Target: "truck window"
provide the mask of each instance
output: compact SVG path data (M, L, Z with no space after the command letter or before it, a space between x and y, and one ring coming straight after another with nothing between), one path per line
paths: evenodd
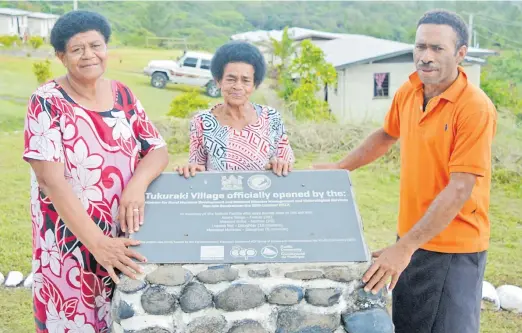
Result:
M190 67L195 68L197 64L198 60L199 59L195 58L188 57L184 60L183 65L185 67Z
M211 61L209 60L202 60L200 67L201 69L205 69L206 70L210 69L210 67Z

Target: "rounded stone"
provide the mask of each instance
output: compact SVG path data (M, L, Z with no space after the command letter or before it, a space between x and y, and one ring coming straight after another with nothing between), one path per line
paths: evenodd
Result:
M357 267L347 266L345 267L336 267L330 268L326 270L324 275L327 279L338 282L350 282L362 278L361 271Z
M291 308L284 308L279 311L277 319L277 332L280 333L309 332L331 332L338 328L341 322L340 315L335 313L329 314L314 313Z
M25 279L23 285L26 288L31 288L34 282L34 277L33 273L30 273Z
M391 318L385 310L380 308L375 308L368 310L362 311L343 315L342 318L344 325L346 331L352 333L394 333L394 327Z
M120 301L120 302L117 308L117 321L122 320L130 318L134 316L135 312L131 305L124 301Z
M5 286L8 287L16 287L20 285L23 281L24 278L22 273L18 271L10 271L5 279Z
M132 279L126 276L122 276L120 279L120 284L119 282L118 288L120 291L128 294L133 293L135 293L146 288L147 287L147 283L145 281Z
M502 309L516 313L522 313L522 288L512 285L504 285L497 288L497 292L500 300L500 305Z
M307 280L320 279L324 277L324 276L323 272L316 270L300 270L302 271L298 271L290 272L286 273L285 276L287 278L299 280Z
M173 313L175 311L176 303L176 296L166 291L166 289L162 286L152 286L143 293L141 299L141 303L144 310L148 313L154 315L165 315Z
M236 322L234 323L228 332L229 333L267 333L267 332L259 322L252 320L241 320L243 321Z
M339 288L314 288L312 289L308 289L306 292L305 298L308 303L317 306L327 307L332 306L338 303L342 292Z
M304 293L302 288L297 286L287 285L289 286L278 286L273 290L268 297L268 302L272 304L285 305L292 305L297 304L303 299Z
M138 331L132 331L132 333L172 333L172 332L166 329L158 327L149 327L151 328L142 329Z
M482 290L482 301L481 308L496 311L500 310L500 299L496 290L494 286L490 283L486 281L483 281Z
M147 281L152 284L158 284L168 286L175 286L182 285L187 283L191 280L193 276L191 272L183 268L179 265L162 265L152 272L145 277Z
M182 293L179 301L181 309L186 313L190 313L198 311L206 308L212 306L212 296L205 286L199 283L192 282L186 285Z
M253 278L259 278L270 277L271 275L270 271L267 267L266 269L260 270L250 270L248 271L248 275Z
M265 303L266 297L264 293L260 287L256 285L246 284L235 284L215 296L214 301L216 308L228 311L237 311L246 310L258 307Z
M370 292L366 292L363 288L360 288L355 290L355 303L356 309L361 310L373 308L382 308L386 307L387 302L387 298L384 294L384 288L382 289L375 295Z
M226 325L226 319L222 316L203 316L195 319L190 322L187 326L186 333L222 333Z
M214 284L225 281L234 281L238 276L238 271L232 268L228 265L220 265L218 266L210 266L207 270L200 272L197 276L198 280L204 283L210 284Z

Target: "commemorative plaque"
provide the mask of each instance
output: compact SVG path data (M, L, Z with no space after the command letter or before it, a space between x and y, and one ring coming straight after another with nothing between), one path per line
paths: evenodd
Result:
M362 224L355 201L348 172L341 170L295 170L285 177L279 177L271 172L204 172L187 179L176 173L163 173L151 183L146 193L144 225L130 237L140 240L141 244L134 248L148 259L148 263L249 263L360 262L369 260L369 254L362 233Z

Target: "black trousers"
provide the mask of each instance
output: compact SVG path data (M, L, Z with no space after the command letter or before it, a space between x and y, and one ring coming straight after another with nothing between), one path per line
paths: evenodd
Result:
M392 315L396 333L479 333L482 290L482 285L486 261L487 252L460 254L437 253L420 249L415 252L409 265L401 275L392 293Z

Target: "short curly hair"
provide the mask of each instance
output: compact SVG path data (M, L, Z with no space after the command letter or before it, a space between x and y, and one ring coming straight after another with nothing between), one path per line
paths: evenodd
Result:
M105 40L105 43L108 43L111 35L111 28L109 23L105 17L95 12L80 10L79 10L66 13L59 18L54 25L51 32L50 39L51 44L56 52L64 52L67 44L70 39L77 34L93 30L97 31L102 34Z
M249 64L254 67L254 84L256 88L261 84L264 79L266 72L266 62L264 57L257 47L250 43L242 41L232 41L223 45L216 50L211 62L211 72L213 76L218 82L222 80L225 68L228 63L235 63L240 62Z
M469 42L469 32L467 26L465 22L460 16L453 12L442 9L435 9L427 12L422 16L418 22L417 27L423 24L428 24L447 25L451 27L456 32L457 36L456 48L457 50L462 46L468 46Z

